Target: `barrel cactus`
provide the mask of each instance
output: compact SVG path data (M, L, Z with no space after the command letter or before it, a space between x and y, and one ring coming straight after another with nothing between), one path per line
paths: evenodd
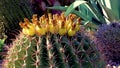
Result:
M93 47L93 45L88 38L81 33L81 28L80 30L81 24L81 19L76 16L77 15L71 14L67 17L64 16L64 12L60 15L57 14L53 15L49 13L48 15L44 15L42 16L38 19L37 15L35 14L31 20L31 21L26 18L25 17L24 22L21 22L19 23L22 28L23 28L22 31L19 36L17 36L15 40L13 42L8 50L6 57L4 60L3 64L3 68L81 68L91 68L95 67L103 68L102 63L100 64L98 64L99 60L99 56L97 55L96 51Z
M120 54L119 56L120 52L120 48L119 50L120 46L120 35L119 37L120 33L120 24L116 22L113 22L113 23L106 25L108 24L104 24L98 28L98 30L95 35L95 39L94 40L97 45L99 50L100 50L101 56L105 61L107 65L112 66L117 66L115 67L119 66L120 68Z

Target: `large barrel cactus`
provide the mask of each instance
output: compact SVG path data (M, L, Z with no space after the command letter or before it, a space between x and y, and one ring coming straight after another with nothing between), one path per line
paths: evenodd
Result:
M81 19L76 16L73 14L71 14L67 17L64 16L64 13L60 14L62 15L56 15L58 14L52 15L53 14L44 15L38 19L37 16L38 15L33 15L33 17L31 21L30 21L26 18L25 17L24 22L20 22L20 26L23 28L22 31L18 37L14 40L9 49L3 63L3 68L103 68L103 66L101 60L99 65L99 57L97 54L97 52L93 45L93 44L81 31L80 27ZM32 24L31 22L32 20Z

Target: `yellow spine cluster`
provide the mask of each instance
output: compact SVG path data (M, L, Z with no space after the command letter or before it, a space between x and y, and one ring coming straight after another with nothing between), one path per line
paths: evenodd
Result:
M22 31L23 33L27 35L32 36L35 34L39 35L41 35L39 36L44 35L48 32L53 33L51 34L56 34L63 35L68 34L68 36L72 36L76 34L76 32L80 29L80 25L81 19L79 18L77 18L77 16L73 14L68 15L70 16L65 17L63 12L61 15L56 14L52 15L50 12L48 15L45 15L41 16L38 20L37 14L34 14L31 20L31 22L26 18L24 18L24 22L20 22L19 25L23 28Z

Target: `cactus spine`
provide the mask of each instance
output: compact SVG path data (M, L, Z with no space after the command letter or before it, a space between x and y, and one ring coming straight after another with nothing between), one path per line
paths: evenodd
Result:
M76 25L80 27L80 23L77 22L80 22L80 18L77 18L77 16L71 14L67 17L64 16L64 13L60 14L62 15L54 15L48 14L48 16L44 15L38 19L36 15L33 15L32 24L30 20L25 19L23 24L21 21L20 24L20 25L23 29L21 33L16 39L10 47L5 59L4 60L3 67L6 68L81 68L79 67L87 68L91 68L96 66L96 64L94 64L96 59L98 59L98 56L95 56L96 54L94 49L92 49L92 43L88 42L90 40L81 34L80 29L78 31L78 27L76 27ZM35 30L32 35L30 34L31 26L34 26ZM69 30L75 31L75 34L71 34L71 35L68 34ZM56 33L55 27L58 26L58 25L59 23L59 28ZM67 32L62 32L60 31L61 29L66 31ZM44 34L42 30L46 30ZM28 32L24 33L24 31L25 30ZM39 27L39 29L36 29L36 27ZM91 61L94 60L94 62ZM69 22L70 24L67 23ZM38 33L39 32L41 33Z

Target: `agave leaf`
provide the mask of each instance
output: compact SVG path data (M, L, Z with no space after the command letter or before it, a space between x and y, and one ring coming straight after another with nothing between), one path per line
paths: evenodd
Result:
M105 7L109 8L112 12L113 14L114 12L114 16L115 15L117 19L120 19L120 12L119 14L120 10L119 5L120 7L119 2L119 0L113 0L115 1L111 0L100 0L100 1Z
M83 14L85 14L83 15L87 17L89 21L92 21L92 18L96 18L94 19L98 20L95 16L93 12L92 13L92 9L91 11L86 4L82 4L81 6L78 6L79 10L79 13ZM96 23L95 21L94 23Z
M94 17L93 13L91 12L85 4L80 5L82 6L78 6L79 10L79 13L81 13L85 15L85 16L91 18L89 19L93 19L90 17Z
M92 29L97 29L99 27L95 24L90 22L86 22L85 27L94 28Z
M77 0L70 5L65 13L66 16L75 9L75 8L84 3L86 3L86 1L79 1Z
M107 13L108 20L112 22L119 19L117 17L113 12L114 11L112 11L108 8L103 5L102 6L104 10L102 11L105 11L106 15Z
M95 10L99 11L99 15L100 13L103 17L104 14L103 14L101 6L99 4L98 0L89 0L91 5L95 8L93 9L97 9Z
M113 11L113 12L116 16L116 17L120 19L120 5L119 4L120 0L113 0L115 1L111 0L110 0L111 6L111 11Z
M87 17L84 13L80 13L79 11L73 10L72 13L73 13L80 17L86 21L91 21L91 18Z
M85 14L79 12L79 11L74 10L70 13L73 13L85 20L92 20L89 18L87 18ZM66 11L68 7L56 6L52 6L54 7L47 7L45 8L58 10L65 11Z
M84 4L80 4L80 7L78 4L78 7L80 11L78 11L73 8L72 11L68 12L71 13L73 13L80 17L85 21L92 21L96 24L101 24L101 23L93 21L93 17L94 19L95 17L91 11L90 11L86 5L84 5L85 3ZM66 14L69 9L69 7L58 6L54 6L52 7L46 7L49 9L53 9L57 10L66 11ZM96 18L96 20L97 20L97 19Z
M90 6L88 5L89 2L88 3L81 4L80 6L78 6L78 9L79 9L79 13L83 14L84 16L86 16L89 21L92 21L93 23L95 23L95 24L101 24L101 22L97 22L102 20L103 23L105 21L103 17L103 14L101 14L102 12L101 10L96 11L96 9L100 8L100 7L96 6L96 9L95 8L93 8L94 5L90 4ZM94 21L94 18L96 21ZM100 15L102 15L100 16ZM99 18L99 17L101 17ZM91 8L92 8L92 9ZM99 12L100 12L100 13ZM99 14L98 14L99 13ZM98 17L99 16L99 17Z
M90 7L88 7L94 15L95 17L98 21L105 22L105 20L101 13L97 10L93 7L95 6L91 6L93 5L89 3L86 4Z

